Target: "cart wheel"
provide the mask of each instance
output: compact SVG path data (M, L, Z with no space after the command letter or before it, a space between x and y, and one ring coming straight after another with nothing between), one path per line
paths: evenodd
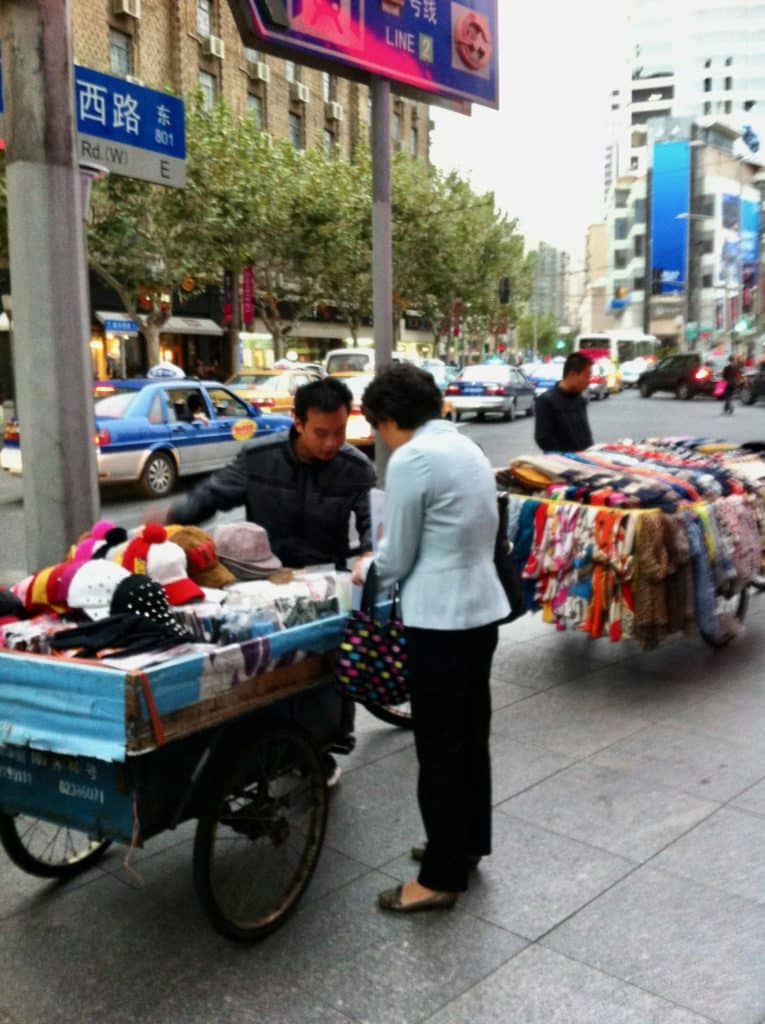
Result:
M81 873L97 862L111 845L111 840L95 840L83 832L37 818L24 815L10 815L0 812L0 841L10 859L21 869L30 874L41 877L66 879Z
M718 595L716 601L716 611L715 615L718 625L718 631L715 635L711 635L700 629L702 638L711 646L717 648L724 647L739 634L741 625L745 618L748 607L749 597L749 590L746 586L741 592L728 597Z
M761 572L753 578L750 582L753 588L759 591L765 591L765 572Z
M411 729L413 725L410 702L406 702L398 705L383 705L371 703L364 703L365 709L373 716L386 723L404 729Z
M327 812L327 795L324 774L315 746L303 731L287 724L261 733L229 761L200 814L195 838L193 862L195 885L200 902L215 928L228 937L244 941L260 940L277 928L295 908L314 871L323 843Z

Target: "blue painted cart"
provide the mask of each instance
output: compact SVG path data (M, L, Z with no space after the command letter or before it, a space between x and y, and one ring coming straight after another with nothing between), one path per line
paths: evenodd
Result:
M0 652L0 840L11 859L25 871L45 877L69 878L99 861L113 840L140 847L150 837L197 817L193 859L194 882L200 902L216 929L235 939L256 941L275 929L296 906L314 871L323 841L328 806L321 752L342 747L342 705L332 686L329 655L341 636L344 616L336 617L242 644L196 652L136 672L97 663L19 652Z

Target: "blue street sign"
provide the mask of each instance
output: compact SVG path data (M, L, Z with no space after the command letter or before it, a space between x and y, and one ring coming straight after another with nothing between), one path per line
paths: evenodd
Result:
M139 325L134 319L124 318L126 319L104 319L103 324L106 333L115 333L134 334L138 333Z
M272 42L277 52L293 51L307 63L341 63L367 77L380 76L421 91L425 102L434 95L453 100L475 102L492 107L498 107L498 33L496 0L309 0L250 0L229 0L244 40L256 47ZM276 17L276 5L283 8Z

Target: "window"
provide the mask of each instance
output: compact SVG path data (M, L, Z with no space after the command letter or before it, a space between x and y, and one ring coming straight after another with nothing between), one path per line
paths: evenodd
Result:
M725 101L724 110L725 113L730 114L732 111L732 103L730 100L726 100L728 101Z
M704 68L707 69L711 68L711 64L712 64L711 58L707 58L704 62Z
M200 70L198 73L198 82L202 95L202 103L203 109L208 110L214 105L216 98L216 81L214 76L207 72Z
M325 153L329 156L333 155L336 142L336 138L334 133L331 129L325 128L324 131L324 143Z
M400 142L401 138L401 116L398 112L394 112L391 119L392 137L395 142Z
M410 134L411 150L414 155L416 155L418 151L419 135L417 126L412 126Z
M296 73L296 67L294 62L290 61L285 61L285 75L287 82L292 83L297 80Z
M629 197L629 190L623 189L617 189L615 193L615 206L618 208L625 208L627 205Z
M729 56L730 57L726 57L725 62L725 67L732 66L733 62L733 58Z
M299 149L303 149L303 123L302 118L298 113L289 112L288 116L289 136L290 141L295 148Z
M633 279L633 291L643 291L645 286L645 277L637 277Z
M217 417L221 418L226 417L247 418L251 418L251 414L248 408L244 403L229 392L221 388L209 388L207 391L208 396L216 412Z
M248 93L246 103L247 113L254 121L257 128L262 130L264 126L263 107L263 101L260 96L252 93Z
M714 239L703 239L701 243L701 250L702 254L710 254L714 253L715 249Z
M724 86L726 90L731 90L733 86L733 82L732 77L726 75Z
M643 236L637 235L634 239L634 247L633 251L635 256L638 257L642 256L644 252L644 240Z
M713 288L713 274L705 274L702 278L702 288Z
M614 267L617 269L623 269L627 266L628 258L627 252L623 250L618 250L614 252Z
M197 16L196 18L198 34L204 38L206 38L212 35L212 0L197 0Z
M635 201L633 208L633 219L636 224L641 224L645 223L646 217L646 202L645 198L640 198Z
M322 97L325 102L329 102L332 98L332 76L324 71L321 76Z
M703 107L703 111L705 115L707 115L711 114L711 104L709 101L705 101Z
M245 47L245 58L248 62L253 63L257 63L261 58L260 52L255 49L249 47Z
M124 77L133 73L132 37L127 34L114 29L109 29L109 38L110 69L112 74Z
M704 92L710 92L712 87L712 79L708 77L704 79Z
M639 167L639 157L634 155L630 157L630 170L637 170Z
M614 238L618 240L626 239L628 232L628 220L625 218L619 218L614 220Z

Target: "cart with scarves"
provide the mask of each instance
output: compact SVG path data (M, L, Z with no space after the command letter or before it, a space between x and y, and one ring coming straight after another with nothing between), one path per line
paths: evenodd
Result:
M741 446L702 438L674 437L596 445L580 453L523 455L496 472L498 484L509 494L508 536L522 581L527 609L537 611L558 630L574 629L613 641L632 639L649 649L674 633L696 631L711 646L724 646L739 633L748 607L750 585L762 586L765 549L765 445L757 443Z
M69 878L96 864L114 841L126 844L125 868L131 872L131 852L147 840L190 819L198 818L193 849L193 879L199 900L215 929L236 940L258 940L274 930L294 909L311 878L323 844L328 801L320 754L340 742L339 704L334 692L330 658L341 637L346 616L337 615L270 636L179 656L141 670L127 671L97 663L15 651L0 653L0 840L11 859L23 870L42 877Z

